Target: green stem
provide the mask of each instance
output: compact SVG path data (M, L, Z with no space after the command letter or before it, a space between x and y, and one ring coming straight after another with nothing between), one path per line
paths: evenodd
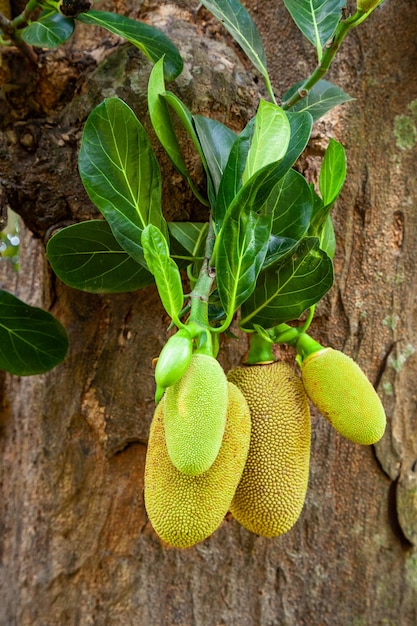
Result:
M337 28L334 36L322 56L315 70L288 100L282 102L281 107L285 110L289 110L302 99L307 96L309 92L316 83L325 76L328 71L330 66L344 39L350 30L360 24L366 18L367 14L364 15L362 11L357 11L354 15L347 19L340 22Z
M215 273L210 263L215 240L214 230L212 220L210 219L209 227L206 240L205 256L195 285L190 295L191 306L190 321L198 324L209 329L208 312L208 303L209 297L215 278Z
M298 355L301 359L296 359L303 361L311 354L323 349L322 345L313 339L306 333L302 333L299 337L296 344L296 348Z
M275 359L272 350L273 343L270 341L268 341L255 332L251 337L251 342L247 360L246 359L246 363L250 365L273 362Z
M15 17L10 23L11 27L15 30L19 26L24 23L26 23L29 19L31 14L38 8L39 8L41 3L37 0L29 0L21 14Z

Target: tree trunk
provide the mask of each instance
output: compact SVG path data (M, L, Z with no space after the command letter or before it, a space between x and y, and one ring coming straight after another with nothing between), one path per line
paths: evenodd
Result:
M300 165L312 179L329 135L339 139L347 149L348 179L334 212L337 241L335 285L319 307L312 329L313 337L354 357L376 386L387 412L388 426L383 440L374 447L362 447L344 440L314 410L310 484L301 519L289 533L273 540L254 536L229 516L213 536L187 551L168 548L159 541L147 519L143 503L143 470L154 392L152 361L165 341L168 322L153 286L134 293L112 296L90 295L67 288L54 277L44 257L44 242L59 226L96 215L77 175L76 161L82 127L90 110L106 96L117 94L133 106L142 121L146 121L146 83L150 67L138 51L97 29L78 26L75 38L64 48L40 53L37 72L15 50L5 55L12 89L3 91L0 154L1 183L9 204L23 219L20 272L15 275L5 261L0 262L1 285L30 303L47 308L65 324L70 337L70 350L64 363L45 375L23 378L0 373L0 626L112 626L121 625L184 626L413 625L417 623L417 441L416 437L417 315L416 301L417 183L415 172L417 129L417 4L408 0L387 0L345 43L329 78L357 99L334 110L320 122ZM197 3L100 3L136 17L145 17L170 34L185 56L186 69L174 85L193 112L210 113L239 130L255 111L259 89L257 78L230 39L207 13L192 14ZM281 2L246 1L265 43L272 77L278 95L314 68L314 53L298 32ZM171 202L165 208L169 219L195 219L204 215L158 149L164 171L165 191ZM238 339L225 339L219 357L226 370L238 364L247 347L246 337L238 333Z

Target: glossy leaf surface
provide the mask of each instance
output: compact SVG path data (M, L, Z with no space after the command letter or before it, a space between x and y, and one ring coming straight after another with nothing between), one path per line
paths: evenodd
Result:
M273 103L261 100L255 117L253 137L247 157L245 169L243 175L243 182L245 182L254 174L265 166L281 160L286 154L291 134L289 121L284 111L279 107Z
M230 151L236 139L237 135L225 125L213 119L198 115L192 117L201 148L204 154L206 164L213 186L214 193L216 196L219 187L223 172L226 166L229 157Z
M315 238L307 238L302 240L291 254L285 257L281 263L276 264L261 272L259 276L256 288L248 300L241 307L241 327L247 329L252 329L256 323L264 328L270 328L278 324L296 319L308 308L319 301L331 287L333 283L333 267L332 262L325 252L319 249L319 240Z
M165 309L168 314L176 324L178 321L178 315L182 309L184 300L181 277L178 267L170 256L168 245L166 239L163 234L156 226L149 224L142 232L142 242L145 258L150 272L154 275L160 298Z
M319 187L322 198L325 205L329 205L333 204L342 189L346 176L346 157L344 147L338 142L331 138L325 153L320 171L319 182Z
M241 189L230 206L224 218L220 232L216 241L217 254L215 258L217 287L223 307L229 315L237 309L248 297L255 287L256 280L265 258L268 246L274 212L279 196L279 190L281 177L278 164L273 163L256 173Z
M166 225L161 209L161 177L159 167L152 150L147 134L131 109L119 98L108 98L91 112L85 125L79 157L79 169L83 183L90 198L106 218L119 244L138 262L144 265L143 251L140 243L142 230L149 223L156 225L165 233Z
M193 190L193 183L183 156L174 128L170 114L167 99L163 96L166 94L163 70L163 59L160 59L154 66L150 75L148 86L148 107L151 120L153 127L158 138L175 167L188 182ZM191 114L183 109L181 118L183 123L185 117L187 129L193 133L192 120Z
M305 97L292 107L290 111L308 111L312 116L314 121L316 121L334 107L352 100L350 96L340 88L325 80L319 80L312 88ZM287 100L302 86L304 81L301 81L292 87L283 97L283 101Z
M342 16L342 9L346 4L346 0L284 0L285 5L298 27L307 39L319 50L331 39Z
M66 17L54 10L47 10L42 13L37 20L27 26L19 32L23 40L28 44L36 47L45 48L54 48L60 45L69 39L73 33L74 29L74 20Z
M213 14L223 25L241 47L253 64L266 79L267 77L266 60L266 56L262 41L255 25L250 15L244 6L237 0L203 0L201 4Z
M231 148L228 160L223 172L218 191L215 208L213 212L214 216L216 230L218 231L220 228L228 208L238 193L242 186L242 179L250 146L252 139L254 128L254 117L235 140L234 144Z
M127 254L114 237L109 225L105 220L92 220L69 226L61 230L50 239L47 245L47 257L55 273L63 282L71 287L84 291L95 293L116 293L137 290L154 283L153 275L144 267Z
M137 47L154 63L164 56L164 72L167 80L171 80L177 77L181 73L183 66L182 58L176 47L164 33L152 26L115 13L95 10L91 10L87 12L79 14L76 19L81 22L100 26L125 39Z
M59 321L46 311L37 307L30 306L6 291L0 290L0 368L16 375L23 376L38 374L50 370L64 359L68 348L68 338L65 329Z
M274 190L276 197L272 226L267 255L264 264L264 268L273 264L291 251L306 234L309 227L313 209L313 202L311 189L304 177L295 170L290 169Z

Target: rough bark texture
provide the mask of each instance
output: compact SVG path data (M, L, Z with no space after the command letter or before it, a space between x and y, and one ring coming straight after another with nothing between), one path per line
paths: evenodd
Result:
M44 240L60 225L95 215L76 174L76 157L83 123L90 109L109 93L123 96L146 122L145 95L149 65L137 51L100 31L79 27L76 37L65 49L40 53L38 73L29 70L24 59L13 51L5 56L13 88L1 94L0 183L11 207L21 214L28 228L22 237L20 274L14 275L3 261L0 265L1 284L21 298L49 309L67 326L71 343L67 361L46 375L21 379L0 373L0 626L55 626L180 625L184 626L411 625L417 624L417 444L416 433L417 313L416 303L417 181L415 174L417 111L417 5L409 0L388 0L345 44L330 78L357 98L321 121L301 165L312 178L327 137L334 136L347 146L348 181L334 213L338 241L335 286L320 307L312 330L317 338L353 356L376 385L388 415L388 431L377 447L359 447L340 438L320 416L313 412L312 458L309 491L301 519L286 536L272 540L250 534L229 517L212 537L186 552L164 547L153 532L143 507L143 471L154 389L151 361L158 354L166 336L167 321L154 288L112 297L88 295L65 287L52 276L44 257ZM184 52L187 70L174 86L194 112L214 112L221 121L239 129L252 114L259 88L237 50L206 13L193 19L194 2L158 3L158 11L148 2L113 3L119 11L143 16L168 31ZM280 1L260 3L246 1L263 36L277 93L281 93L315 66L311 49L298 33ZM160 153L170 205L165 207L170 218L185 219L203 214ZM245 337L225 340L220 359L226 370L238 363L247 346Z

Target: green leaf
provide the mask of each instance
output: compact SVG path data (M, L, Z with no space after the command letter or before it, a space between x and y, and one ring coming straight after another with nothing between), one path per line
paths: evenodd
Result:
M46 251L47 257L55 273L63 282L71 287L84 291L95 293L117 293L137 290L154 283L153 275L125 252L118 243L113 234L108 223L104 220L93 220L75 224L62 229L49 240Z
M180 74L183 68L183 62L177 48L166 35L159 30L149 25L118 14L103 11L91 10L87 12L79 14L76 19L84 23L98 25L127 40L138 48L154 63L164 56L164 72L167 80L172 80Z
M247 204L234 203L224 220L222 228L218 236L216 260L215 262L217 287L222 306L230 317L250 295L255 287L256 281L264 260L268 245L272 218L271 214L259 214L253 210L249 198Z
M255 290L247 301L242 305L240 326L248 330L253 329L255 323L267 329L288 321L296 319L308 308L319 301L331 287L333 283L333 267L332 262L325 252L319 249L319 240L315 238L304 238L290 255L286 256L280 264L272 266L260 273Z
M250 15L244 6L237 0L204 0L200 3L207 9L219 20L240 46L247 56L263 77L266 83L269 92L273 100L273 95L267 70L266 56L262 41L258 31Z
M312 236L317 236L327 241L327 247L333 253L328 256L333 256L335 247L334 240L334 234L331 221L329 217L331 209L343 186L346 175L346 158L343 146L331 138L324 157L320 172L319 181L319 187L322 197L321 197L313 190L314 207L309 232ZM328 231L324 234L321 232L324 227Z
M204 204L208 203L202 196L194 184L182 154L181 148L176 135L169 111L169 102L179 116L181 122L185 127L200 152L201 148L193 126L192 115L181 101L173 94L166 92L163 71L163 58L155 64L150 76L148 86L148 105L151 121L156 134L159 140L175 167L186 180L197 199Z
M327 215L322 228L320 235L320 247L332 260L335 254L336 246L336 241L333 224L332 220L331 215Z
M180 326L178 316L183 307L184 299L181 277L178 267L170 256L168 245L166 239L160 229L150 223L142 232L142 244L146 261L149 269L154 276L161 301L166 311L176 325Z
M275 104L261 100L255 117L254 128L254 132L246 162L246 166L243 175L243 182L245 182L255 173L263 167L271 163L281 160L285 155L289 144L291 131L288 118L283 110Z
M156 134L159 140L172 162L174 166L187 181L194 192L194 186L186 164L182 155L181 149L171 119L167 102L163 96L166 92L163 71L163 66L164 60L160 59L154 66L150 75L148 86L148 105L151 121ZM186 117L192 127L191 113Z
M286 111L286 114L289 120L290 126L290 140L286 154L280 164L283 171L288 169L293 166L296 161L302 153L306 146L310 138L313 125L313 119L310 113L306 111L300 112L292 112Z
M166 233L166 224L161 212L161 177L159 167L152 150L147 134L133 112L124 102L117 98L108 98L91 112L85 124L79 158L79 169L83 183L90 198L108 221L115 237L124 250L138 262L144 265L143 251L140 243L142 230L150 222Z
M346 6L346 0L284 0L285 5L298 27L307 39L317 48L320 59L321 55L322 47L331 39L342 16L342 8Z
M201 239L204 238L208 227L208 222L168 222L168 226L172 241L173 237L180 245L183 252L191 256L194 256L196 251L200 246Z
M191 222L168 222L168 227L171 236L170 241L171 257L174 258L180 269L183 269L191 265L192 274L197 276L199 272L204 256L206 238L208 227L208 222L199 223Z
M338 196L343 186L346 176L346 157L344 147L338 142L331 138L323 159L322 165L320 170L319 183L319 187L322 198L325 205L332 205Z
M39 308L28 305L6 291L0 290L0 368L16 375L23 376L38 374L50 370L64 359L68 348L68 338L65 329L60 322L49 313Z
M255 287L256 279L262 266L267 251L271 229L273 214L278 194L276 190L280 181L279 165L273 163L258 171L241 189L232 202L224 218L221 229L216 239L214 259L218 292L224 309L230 317L243 301L248 297Z
M207 166L208 173L213 186L214 195L217 195L218 190L223 172L226 166L232 146L236 140L237 134L221 123L213 119L198 115L195 115L193 120L197 135Z
M30 45L43 48L55 48L69 39L73 33L74 29L74 19L66 17L54 10L48 10L42 12L38 19L19 31L20 35L25 42Z
M313 207L313 202L311 189L304 177L296 171L291 169L273 190L276 197L272 226L267 255L263 267L268 267L290 252L307 233L310 223Z
M253 135L255 118L252 118L241 133L236 139L230 151L229 157L220 182L216 203L213 209L213 217L215 221L215 228L217 232L219 231L225 215L230 205L242 186L242 179L249 150Z
M340 88L325 80L319 80L308 93L307 96L302 99L291 108L291 111L308 111L312 116L314 121L316 121L330 110L335 107L343 103L354 100ZM292 87L283 97L283 101L287 101L300 87L302 87L305 81L301 81Z

